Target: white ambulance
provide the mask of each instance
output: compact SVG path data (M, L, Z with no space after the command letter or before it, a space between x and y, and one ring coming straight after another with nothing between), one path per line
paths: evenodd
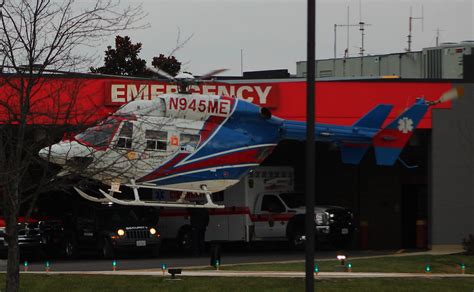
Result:
M224 209L209 209L209 224L205 236L205 242L220 242L239 241L243 242L288 240L293 247L301 247L304 243L304 224L305 219L304 194L294 192L294 173L292 167L259 167L245 177L236 185L222 192L213 194L213 200L217 203L225 205ZM349 241L353 232L353 214L347 209L335 206L315 206L315 218L316 238L318 242L328 241L342 243ZM191 249L192 243L192 236L189 213L186 209L161 209L160 214L160 227L162 239L167 240L174 239L184 249Z

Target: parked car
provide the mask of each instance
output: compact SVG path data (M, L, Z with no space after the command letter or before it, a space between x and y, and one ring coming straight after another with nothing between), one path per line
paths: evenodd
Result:
M75 206L70 213L65 214L64 221L64 235L63 244L64 252L68 258L72 258L77 257L81 251L98 251L105 258L113 258L118 251L147 250L154 256L158 256L161 243L161 238L158 226L158 211L154 208L93 204L82 204L82 206Z
M56 255L59 249L58 248L62 245L63 229L62 222L57 219L53 219L46 217L38 217L34 215L30 217L18 217L18 244L22 253L29 253L36 256L41 255L47 255L49 256ZM0 218L0 254L6 256L8 245L7 241L5 239L5 228L6 226L4 218Z

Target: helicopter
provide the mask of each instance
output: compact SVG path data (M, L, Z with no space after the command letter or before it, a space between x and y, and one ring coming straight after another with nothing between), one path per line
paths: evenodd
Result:
M190 93L192 87L208 78L226 70L218 69L196 79L191 73L180 73L174 77L158 69L151 69L157 74L165 77L178 84L178 93L163 94L152 100L134 100L125 104L97 125L89 128L70 139L63 140L40 150L39 156L48 161L60 165L63 170L57 175L78 174L110 186L108 192L99 188L101 197L90 195L78 188L73 188L85 199L100 203L115 203L123 205L164 207L224 208L212 201L211 193L222 191L238 183L241 178L262 163L282 140L305 140L307 123L282 119L272 115L270 110L241 99L226 96ZM454 88L441 95L437 101L430 101L420 98L386 126L382 126L394 106L389 104L379 104L350 126L315 123L315 140L339 145L342 163L359 164L370 147L374 146L376 164L389 166L394 164L420 121L430 106L462 96L462 88ZM176 191L182 193L177 200L142 200L140 189ZM133 199L119 198L121 185L133 189ZM188 193L205 195L205 203L191 202L185 199Z

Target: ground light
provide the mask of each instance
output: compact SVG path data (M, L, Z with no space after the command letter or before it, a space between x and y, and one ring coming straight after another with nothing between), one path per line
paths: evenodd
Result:
M161 266L162 271L162 275L165 276L166 268L167 270L167 265L163 263Z
M112 265L113 271L116 271L117 265L117 261L115 260L113 260Z
M347 263L346 268L347 272L352 272L352 263L348 262L350 263Z
M51 262L47 261L45 263L45 271L48 272L50 271L50 263Z
M347 257L345 256L347 255L337 255L337 257L336 257L338 261L339 261L341 265L345 265L345 261Z
M460 264L461 274L465 274L466 265L463 263Z
M319 273L319 266L316 262L314 268L314 274L316 277Z
M219 270L220 265L220 261L218 260L216 260L215 263L215 269L218 270Z
M431 271L431 266L428 264L426 264L425 267L425 273L430 273Z
M24 261L24 270L25 272L28 271L28 261Z

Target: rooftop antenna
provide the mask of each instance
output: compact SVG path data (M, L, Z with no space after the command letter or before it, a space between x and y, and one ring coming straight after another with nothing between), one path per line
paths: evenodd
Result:
M438 27L436 30L436 47L440 46L439 45L440 33L442 31L444 30L442 30Z
M346 32L347 38L345 54L344 55L345 57L349 57L349 29L350 13L350 9L348 5L347 7L347 13Z
M240 60L241 62L240 61L241 76L243 76L243 49L241 49L240 52Z
M362 0L359 0L359 22L363 21L362 20Z
M408 47L405 51L409 52L411 51L412 37L412 24L413 20L421 20L422 33L424 29L424 24L423 19L424 21L423 4L421 7L421 16L419 17L413 17L412 14L412 7L410 6L409 26L408 43Z
M365 28L367 26L371 26L371 24L368 24L364 22L360 21L359 24L359 29L361 32L361 45L359 54L360 56L364 56L365 49L364 46Z
M371 24L368 24L362 21L362 0L359 0L359 24L358 24L360 32L361 32L361 45L359 53L360 56L364 56L365 49L364 48L365 29L366 26L371 26Z
M337 58L337 28L340 27L346 27L347 33L347 42L344 57L348 57L349 55L349 27L352 27L359 26L359 24L349 24L349 6L347 6L347 24L334 24L334 58Z

